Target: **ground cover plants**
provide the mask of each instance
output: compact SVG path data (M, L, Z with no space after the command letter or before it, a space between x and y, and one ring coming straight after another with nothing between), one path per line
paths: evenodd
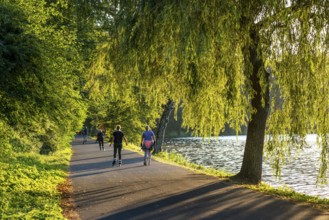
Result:
M71 156L71 148L66 148L49 155L42 155L33 153L18 153L12 154L9 158L0 161L0 219L65 219L62 214L62 208L60 207L61 199L61 192L59 192L57 187L65 181L67 177L70 158Z

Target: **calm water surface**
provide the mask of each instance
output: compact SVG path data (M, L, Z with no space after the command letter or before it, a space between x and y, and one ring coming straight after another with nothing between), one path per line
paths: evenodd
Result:
M238 136L238 141L236 136L222 136L217 139L213 138L204 141L200 138L181 138L167 139L163 146L163 149L170 152L173 151L177 152L181 154L190 161L208 167L212 167L226 171L231 173L235 173L239 172L242 162L246 136ZM322 185L316 186L316 178L318 173L318 169L320 165L320 151L316 144L316 135L308 135L306 140L308 145L298 154L294 155L295 159L290 161L286 165L282 167L282 174L280 179L276 178L269 164L265 160L263 167L262 181L267 183L274 187L282 186L286 186L300 193L314 196L318 196L322 198L329 198L329 185ZM329 171L327 175L329 177Z

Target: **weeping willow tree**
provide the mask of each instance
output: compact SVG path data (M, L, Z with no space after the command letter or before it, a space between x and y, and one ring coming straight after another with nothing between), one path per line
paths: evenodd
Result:
M227 122L238 131L241 125L248 125L247 138L241 170L235 177L249 183L259 183L261 179L265 137L269 137L266 141L266 155L271 159L273 167L280 173L280 164L284 163L286 157L293 149L301 147L306 134L313 132L318 133L318 143L322 150L319 180L326 181L329 147L328 142L329 116L328 85L329 81L328 64L328 51L329 39L328 34L329 2L321 0L305 1L250 1L246 0L228 1L223 0L213 1L198 0L190 1L147 1L114 1L117 11L113 18L116 29L108 49L115 74L123 74L145 89L149 97L163 103L169 97L178 104L183 99L183 118L185 126L194 130L197 135L209 136L218 134Z
M104 47L107 52L100 60L108 60L109 64L106 71L114 79L122 79L116 82L127 86L137 86L142 89L148 103L165 104L169 98L176 103L183 103L183 122L186 127L194 130L196 135L208 136L220 134L226 122L238 131L241 125L248 125L247 138L241 170L234 178L251 183L259 183L261 179L264 151L279 175L280 166L294 149L302 147L306 134L313 132L318 134L318 143L322 150L320 161L319 180L325 181L329 156L329 122L329 91L328 52L329 38L328 34L329 0L297 1L238 0L234 1L175 0L155 1L119 1L108 2L114 10L110 17L113 27L108 42ZM110 83L109 87L113 88L118 84Z

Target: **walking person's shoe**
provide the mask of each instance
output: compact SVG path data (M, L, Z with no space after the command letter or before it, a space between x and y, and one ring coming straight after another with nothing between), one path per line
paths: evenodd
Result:
M144 162L144 166L146 166L147 165L145 159Z
M116 161L117 160L113 160L112 165L113 167L115 165Z
M123 165L122 164L122 160L119 160L119 166Z

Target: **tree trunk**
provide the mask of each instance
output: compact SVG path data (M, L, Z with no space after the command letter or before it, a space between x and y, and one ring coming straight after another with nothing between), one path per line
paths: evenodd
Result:
M257 49L258 37L256 32L251 33L251 38L254 40L255 44L251 45L247 48L249 60L253 67L251 75L251 79L252 87L255 93L255 94L251 101L252 106L255 111L251 116L251 120L249 121L247 133L247 137L244 154L241 170L237 175L232 178L246 183L257 184L261 182L263 154L265 131L269 108L269 89L268 85L269 81L269 73L263 69L265 76L266 84L265 95L262 91L260 83L259 72L264 66L261 56L257 54ZM265 107L262 103L262 96L265 102Z
M171 112L174 108L174 100L173 102L170 98L169 100L165 106L164 107L162 115L160 120L158 126L156 134L156 143L153 154L154 153L156 153L161 152L162 148L162 144L165 136L165 132L167 125L169 121L169 117Z

